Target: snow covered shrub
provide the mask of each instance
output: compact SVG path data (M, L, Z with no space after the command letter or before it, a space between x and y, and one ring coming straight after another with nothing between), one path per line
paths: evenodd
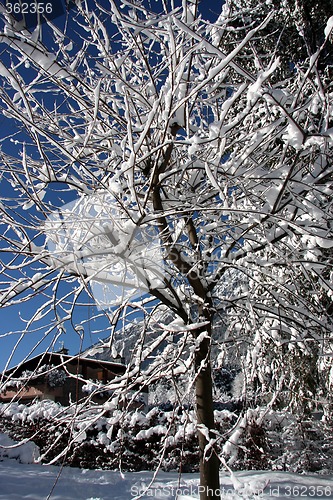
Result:
M262 470L268 468L268 455L267 457L268 449L267 434L264 426L254 419L249 421L246 429L246 433L244 437L244 445L240 448L239 459L241 463L241 468L248 470Z
M120 467L126 471L154 470L157 466L166 471L196 472L198 468L198 452L195 411L186 407L154 407L146 414L138 410L130 411L116 410L104 415L99 407L86 408L80 417L73 420L74 408L63 407L51 401L43 401L29 406L18 404L0 404L0 432L6 432L13 440L31 439L40 449L41 461L45 463L60 463L83 468L116 469ZM323 470L330 474L333 470L332 426L330 420L318 419L318 415L310 414L302 419L288 411L268 410L264 407L236 413L225 409L215 410L218 449L224 456L233 470L258 469L286 470L292 472L315 472Z
M282 437L284 448L284 460L286 469L295 472L317 472L325 470L331 473L333 469L332 434L332 429L324 421L307 418L302 420L295 416L285 428Z
M13 459L17 459L21 463L27 464L34 463L38 461L40 457L40 452L39 448L35 443L31 442L21 443L17 442L12 439L6 434L0 432L0 462L6 458Z
M332 427L326 420L319 419L315 413L302 418L287 411L268 410L264 408L258 408L254 410L247 410L243 416L239 418L232 432L223 447L224 456L231 467L236 470L245 469L261 469L284 470L292 472L315 472L324 471L331 474L333 467Z
M67 376L64 370L54 369L53 369L48 373L46 377L47 381L47 385L48 384L50 388L60 387L63 386L66 380Z
M254 410L248 409L243 416L239 418L232 432L223 447L223 453L230 465L235 469L264 469L268 467L267 444L267 439L265 427L262 423L259 410Z
M0 431L7 431L15 440L32 439L41 449L41 460L45 463L64 463L68 465L84 468L121 469L129 471L153 470L157 467L167 471L176 470L186 472L194 472L198 470L198 452L195 410L184 407L177 407L166 410L154 406L146 415L138 410L127 412L115 410L108 416L98 413L98 408L89 408L77 419L73 421L74 408L63 407L51 401L44 401L28 406L17 404L0 404ZM215 410L218 436L224 436L236 420L236 415L228 410Z
M67 448L67 441L70 434L66 424L66 417L61 417L61 412L66 410L59 405L51 401L42 401L28 406L16 403L6 404L0 404L0 432L6 432L13 439L19 442L28 439L32 441L39 447L41 454L41 461L45 462L50 461L62 452L62 450Z
M233 390L233 385L237 376L239 372L236 368L224 367L216 368L213 370L214 384L215 393L223 397L231 397Z

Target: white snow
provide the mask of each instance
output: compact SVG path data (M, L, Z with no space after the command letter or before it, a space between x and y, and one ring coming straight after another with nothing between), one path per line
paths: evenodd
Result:
M333 16L331 16L328 20L324 31L326 39L327 38L328 38L333 28Z
M174 321L167 325L162 323L158 323L158 325L163 331L174 332L174 333L181 332L197 330L206 326L210 323L206 321L194 323L187 325L182 326L181 324L177 324L177 323L178 322Z
M133 500L143 493L141 499L171 500L198 499L198 474L184 474L160 472L150 486L153 476L153 472L128 472L78 469L66 467L46 466L31 464L21 464L15 460L6 459L0 465L0 500L22 500L26 499L41 500L48 498L55 500ZM221 473L221 496L224 500L253 498L266 500L296 498L329 499L333 498L333 476L300 475L286 472L257 471L237 472L231 477L226 473Z
M297 125L295 122L290 121L285 133L282 137L285 142L287 142L293 147L298 150L302 147L304 139L304 136L301 130Z
M20 463L25 464L29 464L37 462L39 460L40 454L39 448L32 442L25 442L19 443L13 440L6 434L0 433L0 461L6 458L11 459L17 459Z
M38 66L45 72L49 75L52 76L56 75L59 78L65 78L70 79L70 75L67 70L60 65L56 60L56 55L52 53L43 52L38 49L36 45L31 45L25 41L23 41L16 39L15 42L16 47L21 51L22 55L27 56ZM8 42L6 38L4 37L3 41Z

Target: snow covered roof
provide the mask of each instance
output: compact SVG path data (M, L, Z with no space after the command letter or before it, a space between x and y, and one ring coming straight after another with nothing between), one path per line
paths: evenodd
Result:
M126 366L122 363L87 357L84 357L79 354L74 356L61 353L46 352L37 355L5 371L3 375L8 376L13 374L17 375L26 370L32 371L45 364L52 364L56 366L75 365L84 365L92 367L98 367L98 366L106 368L110 371L117 373L125 372Z

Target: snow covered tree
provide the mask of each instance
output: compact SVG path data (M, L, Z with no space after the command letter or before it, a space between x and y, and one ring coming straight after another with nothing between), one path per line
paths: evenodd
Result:
M5 122L14 126L2 140L1 166L3 197L1 208L2 273L1 308L9 308L30 300L38 305L21 333L40 328L50 335L52 347L69 322L79 336L84 323L75 311L92 296L99 308L96 315L109 321L111 349L117 325L133 309L147 317L126 374L112 382L113 401L119 401L127 389L154 382L161 376L175 381L178 375L193 370L200 458L201 499L218 498L220 459L216 444L219 437L214 428L211 355L215 332L225 328L219 359L222 363L226 346L231 346L245 367L244 380L270 386L272 402L281 389L284 367L274 361L275 348L297 345L301 353L311 355L322 342L329 346L332 327L331 273L332 265L332 83L327 77L333 20L316 13L316 46L309 44L308 53L299 54L297 47L284 56L285 32L277 11L267 1L252 12L252 1L227 1L215 22L204 20L198 1L184 0L181 7L164 1L153 10L146 3L109 1L102 5L77 2L61 27L54 19L38 26L31 32L3 9L1 39L7 50L2 54L0 102ZM173 320L165 322L161 311L171 311ZM149 328L161 332L152 339Z

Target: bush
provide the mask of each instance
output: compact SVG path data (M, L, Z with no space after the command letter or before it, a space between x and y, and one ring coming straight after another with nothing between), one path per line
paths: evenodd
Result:
M184 407L168 407L164 410L159 407L154 407L146 414L137 410L128 412L121 410L115 410L110 413L101 413L100 407L89 407L77 413L74 421L75 408L63 407L51 401L43 401L29 406L14 404L0 404L0 432L7 432L14 440L31 439L40 449L43 463L56 463L83 468L116 469L120 467L125 471L155 470L158 466L165 471L198 472L198 448L196 436L196 425L194 409ZM224 454L234 470L247 469L258 469L287 470L293 472L316 472L324 470L327 474L333 471L332 425L328 422L309 418L300 419L287 412L280 412L258 408L254 410L249 409L240 418L235 413L225 409L215 411L219 452Z

